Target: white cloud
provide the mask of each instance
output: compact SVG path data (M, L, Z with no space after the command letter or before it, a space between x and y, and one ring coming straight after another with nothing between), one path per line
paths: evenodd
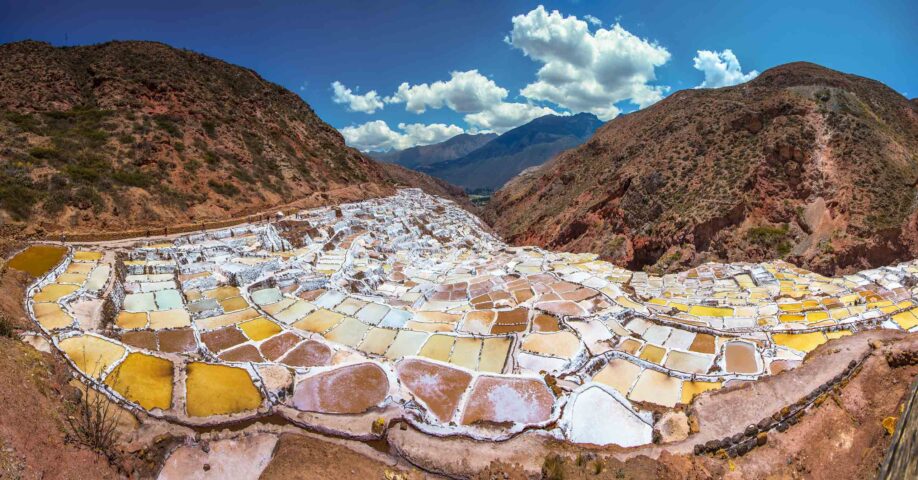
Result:
M508 91L500 87L492 80L482 75L476 69L464 72L454 71L448 81L437 81L430 84L425 84L410 85L406 82L402 83L395 94L385 99L387 103L406 103L406 110L419 114L424 112L428 108L438 109L445 107L460 113L471 113L480 112L499 102L508 95Z
M464 119L473 129L501 133L544 115L559 113L552 108L524 103L504 102L509 92L476 70L462 72L458 71L451 72L449 80L412 85L406 82L402 83L393 95L384 99L388 103L405 103L407 111L419 114L424 113L428 108L433 109L448 108L456 112L465 114Z
M584 20L595 26L601 27L603 23L600 19L594 16L587 14L588 15L584 15Z
M356 126L351 126L339 129L348 145L363 151L383 151L392 149L399 150L419 145L424 145L442 142L459 134L463 133L463 129L455 125L437 124L398 124L398 128L401 132L392 130L385 121L375 120Z
M479 129L501 133L526 123L536 118L550 114L560 114L551 108L521 103L499 103L488 109L481 112L465 115L463 120Z
M348 110L370 114L374 113L377 110L381 110L384 106L383 98L379 97L376 91L372 90L362 95L354 93L337 80L331 84L334 93L332 99L335 103L347 105Z
M715 88L735 85L746 82L756 77L759 73L755 69L746 74L742 72L740 64L734 53L729 48L721 52L703 50L699 50L693 60L695 69L704 72L705 80L695 88Z
M641 108L660 100L669 87L649 85L655 78L655 69L669 61L671 55L664 47L633 35L616 23L608 29L599 28L591 34L587 22L574 16L565 17L557 11L548 12L540 6L526 14L512 17L513 29L504 40L532 59L543 64L538 73L538 80L521 89L521 94L529 99L551 102L576 112L591 112L605 120L616 116L620 111L614 104L627 100Z

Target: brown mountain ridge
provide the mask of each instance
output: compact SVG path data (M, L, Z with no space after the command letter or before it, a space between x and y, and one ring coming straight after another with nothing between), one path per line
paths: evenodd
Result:
M461 191L441 181L376 162L344 144L341 134L324 122L294 93L267 81L253 71L196 53L153 42L115 41L97 45L57 48L43 42L25 41L0 46L0 224L27 224L30 230L80 232L170 225L234 218L300 201L312 205L360 199L393 193L395 185L421 186L432 193L462 199Z
M584 145L561 154L538 170L516 177L495 195L484 217L510 241L573 251L591 251L631 268L672 271L709 260L748 261L783 258L823 273L837 273L918 256L918 106L878 81L842 73L809 63L793 63L769 69L750 82L729 88L682 90L648 108L609 121Z

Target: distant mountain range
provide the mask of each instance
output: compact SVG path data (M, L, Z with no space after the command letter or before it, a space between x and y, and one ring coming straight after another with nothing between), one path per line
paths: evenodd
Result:
M387 152L373 152L369 155L377 160L397 164L410 169L416 169L429 166L434 164L459 158L471 152L498 137L498 134L491 133L487 134L461 134L440 143Z
M604 123L592 114L582 113L568 116L547 115L508 131L499 136L489 135L460 135L439 144L411 148L403 151L375 155L376 159L396 163L428 174L465 188L470 191L496 189L524 170L544 163L562 151L578 146L589 138Z

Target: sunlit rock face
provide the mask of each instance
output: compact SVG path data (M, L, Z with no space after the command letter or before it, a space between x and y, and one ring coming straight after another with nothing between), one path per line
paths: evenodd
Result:
M570 441L631 446L649 443L655 426L650 410L676 409L708 391L739 381L753 381L803 365L810 350L866 328L917 330L918 263L910 262L831 279L779 261L759 264L707 264L681 273L659 276L625 270L591 255L556 253L537 248L510 247L491 235L478 219L446 200L405 189L392 197L295 213L275 223L254 224L147 243L71 247L53 263L37 253L18 260L46 272L27 292L28 313L87 382L103 392L171 422L212 425L270 414L282 415L298 425L366 436L375 418L399 416L425 432L497 440L528 430L542 430Z

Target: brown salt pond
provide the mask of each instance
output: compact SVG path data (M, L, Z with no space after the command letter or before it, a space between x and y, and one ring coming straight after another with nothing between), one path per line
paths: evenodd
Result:
M248 372L244 369L223 365L217 365L198 362L187 365L186 394L186 411L189 416L198 417L231 414L254 410L260 406L262 401L261 393L255 386Z
M62 260L67 251L66 247L50 245L32 245L27 248L13 257L7 264L11 268L25 272L34 277L40 277L49 271Z
M756 359L757 353L755 346L748 342L734 341L726 343L725 350L725 356L726 372L751 374L759 372L759 366Z
M365 363L348 365L313 375L299 382L295 387L292 402L293 406L302 411L339 414L357 414L362 413L379 404L386 398L389 388L388 378L384 370L375 363Z
M327 365L331 359L332 353L331 349L326 345L312 340L308 340L303 342L288 353L280 360L283 364L296 367L309 367Z
M461 370L418 359L404 359L398 363L397 368L399 379L415 397L419 399L439 421L445 423L451 420L458 406L462 396L472 379L471 375Z
M517 423L532 424L547 421L550 417L555 398L545 383L540 380L530 378L481 376L475 381L463 414L462 423L467 425L480 422L501 423Z

